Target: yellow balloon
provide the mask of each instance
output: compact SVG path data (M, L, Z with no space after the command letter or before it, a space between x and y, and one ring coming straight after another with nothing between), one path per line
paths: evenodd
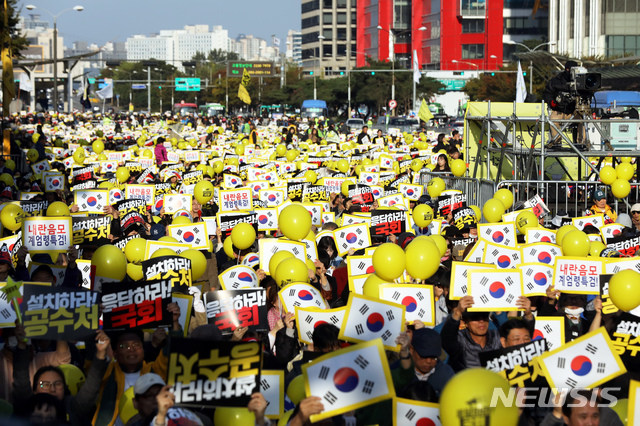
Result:
M412 212L412 216L413 220L419 227L424 228L430 225L433 219L434 215L433 209L429 206L425 204L420 204L414 208Z
M28 150L27 155L28 160L32 163L38 162L37 161L39 157L39 154L37 150L33 148L32 148Z
M448 381L443 390L440 399L440 418L442 426L460 426L460 413L469 413L465 420L470 424L481 424L489 426L517 425L519 414L518 407L513 400L506 404L504 400L500 398L494 400L494 396L499 389L504 395L510 395L510 386L507 380L492 371L482 368L471 368L460 372ZM471 408L469 401L474 401ZM473 386L468 385L473 382Z
M393 281L386 280L373 273L366 279L363 288L363 295L370 297L376 298L380 298L380 293L379 286L382 284L393 283Z
M448 248L448 245L446 239L441 235L434 234L434 235L429 236L429 240L430 239L434 242L438 249L441 257L444 256Z
M288 150L285 155L285 159L286 158L288 162L294 162L294 161L298 156L298 152L295 150Z
M412 278L421 279L426 279L435 274L439 267L441 258L440 251L436 244L431 241L422 239L423 240L415 240L410 242L406 249L406 266L407 272Z
M199 203L203 205L209 202L213 198L214 192L214 186L211 182L206 180L202 180L195 185L194 190L194 196Z
M284 250L280 250L275 253L269 260L269 270L271 277L275 276L275 273L280 262L287 258L291 258L296 257L290 251Z
M565 256L572 256L585 257L589 254L590 246L590 241L588 235L581 231L572 231L564 235L561 245L563 254Z
M614 274L609 281L609 295L615 306L622 311L631 311L640 305L640 273L633 270L623 270Z
M350 167L349 162L345 159L340 159L337 164L337 168L340 172L344 173L348 173Z
M250 223L241 222L234 226L231 232L230 236L232 240L234 246L241 250L247 249L252 246L255 241L256 237L256 233L254 228Z
M73 160L74 158L75 163L82 165L83 164L86 157L86 154L84 148L80 147L75 150L75 151L73 155Z
M235 150L235 154L240 156L244 155L245 151L245 146L241 144L237 146L236 145L234 152Z
M146 244L146 239L142 238L136 238L127 242L125 246L124 252L126 257L129 262L135 263L139 263L145 260Z
M70 215L70 211L68 206L64 202L60 201L57 201L50 204L47 209L46 215L50 217L61 217Z
M501 201L503 205L505 210L511 208L513 204L513 195L511 191L505 188L502 188L495 192L493 198Z
M119 167L116 171L116 177L119 183L124 183L128 181L130 177L130 175L129 170L125 167Z
M173 250L169 248L163 248L156 250L151 256L151 258L157 258L165 256L177 256L176 252Z
M345 180L341 185L341 192L343 196L348 197L349 186L354 184L353 183L353 182L349 180Z
M617 174L615 169L611 166L605 166L600 170L600 174L599 174L601 182L607 185L611 185L617 178Z
M100 161L106 161L108 160L108 156L107 158L106 154L102 153L98 155L97 159Z
M174 217L172 220L172 224L176 225L177 224L187 224L192 223L192 221L189 217L180 215L182 216L180 216Z
M416 173L422 170L424 164L422 160L415 158L417 159L413 159L410 165L410 168Z
M467 169L467 166L463 159L455 159L450 162L450 168L453 175L457 177L460 177L464 175Z
M179 241L175 238L171 236L163 236L158 239L158 241L169 242L173 242L178 243Z
M484 205L482 210L482 214L488 222L493 223L500 222L505 211L505 207L503 203L499 199L493 198L486 201Z
M76 366L72 364L62 364L57 367L63 372L63 373L67 387L72 395L76 395L86 380L85 374L81 369Z
M317 180L317 174L315 171L311 170L307 170L304 175L304 176L307 181L308 182L314 184Z
M611 408L619 417L623 425L628 425L628 406L629 400L625 398L623 399L617 399L616 403Z
M112 245L107 244L99 247L93 254L91 262L92 267L95 267L95 276L104 277L120 281L125 277L127 261L124 253L118 248Z
M138 410L134 407L133 403L134 393L134 387L130 386L122 395L119 401L118 410L119 408L119 417L125 425L134 415L138 414Z
M533 212L529 210L521 211L516 218L516 224L518 231L524 234L526 228L535 228L539 226L538 218Z
M286 390L286 394L294 405L297 405L306 397L304 384L303 375L298 375L290 382Z
M277 426L287 426L294 412L293 408L292 410L287 411L278 419Z
M0 221L5 228L14 231L21 229L23 221L24 215L24 211L20 206L13 204L7 204L0 212Z
M577 229L574 225L568 224L559 228L556 233L556 244L562 246L562 241L565 235L572 231L578 231L578 227Z
M404 251L398 245L391 243L384 243L376 248L373 255L372 260L376 273L380 277L387 280L392 281L401 276L405 269L406 263L406 259Z
M616 174L618 179L628 180L632 179L635 173L635 170L633 166L629 163L620 163L616 168Z
M606 248L606 245L600 241L590 241L589 255L593 257L599 257L601 252Z
M98 186L98 188L109 189L115 188L114 187L115 185L111 182L107 181L102 181Z
M284 144L280 144L276 146L276 154L280 157L284 156L286 154L287 150L286 145Z
M180 256L187 259L191 260L191 269L192 281L194 282L201 278L205 274L207 266L207 260L205 256L201 251L194 249L188 249L181 253Z
M143 273L142 266L138 264L130 263L128 263L126 267L127 273L128 276L135 281L139 281L144 279L144 275Z
M611 191L615 197L621 199L626 197L629 195L631 188L630 184L627 180L618 178L611 185ZM628 164L627 162L622 164Z
M482 214L480 209L478 206L474 205L470 205L469 207L474 211L477 222L480 222L482 218Z
M430 196L430 197L435 198L439 196L445 189L446 186L444 180L440 178L436 177L437 178L433 178L428 182L427 186L427 190Z
M0 173L0 181L5 183L8 186L13 186L14 184L14 180L12 176L10 174L6 173L2 173L1 175Z
M214 173L218 174L222 172L224 170L224 166L222 162L220 161L215 161L212 166Z
M215 409L214 418L214 425L255 425L255 415L245 407L231 408L233 407L219 407Z
M93 151L97 154L101 154L104 149L104 142L100 139L97 140L92 143L92 145Z
M304 238L310 231L312 223L309 211L300 204L291 204L282 210L278 218L278 225L281 232L288 238L292 240L299 240Z
M15 161L11 159L7 159L5 163L5 168L6 168L12 171L15 171L15 167L16 167Z
M309 272L306 263L296 258L286 258L279 263L276 269L275 275L273 277L280 288L294 282L309 282Z

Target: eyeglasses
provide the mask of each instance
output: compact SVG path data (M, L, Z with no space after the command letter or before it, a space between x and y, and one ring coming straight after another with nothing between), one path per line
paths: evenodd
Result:
M137 350L142 348L142 346L143 346L141 342L129 342L131 343L127 343L118 345L119 348L122 349L129 350L132 348Z
M54 390L58 388L62 388L64 385L63 381L58 380L53 382L47 381L40 381L39 383L39 387L44 390L48 391L53 388Z
M631 214L640 214L640 211L631 211Z

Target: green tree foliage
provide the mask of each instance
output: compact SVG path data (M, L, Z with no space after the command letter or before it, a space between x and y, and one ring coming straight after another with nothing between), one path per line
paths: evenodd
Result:
M8 31L10 32L11 38L12 56L18 59L23 58L21 52L29 46L28 40L22 36L20 31L17 27L20 17L19 12L17 8L18 0L7 0L9 12L8 23ZM3 5L0 8L0 23L4 23L4 13L5 13Z

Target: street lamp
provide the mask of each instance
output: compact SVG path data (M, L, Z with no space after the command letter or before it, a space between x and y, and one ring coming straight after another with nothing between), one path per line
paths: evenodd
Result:
M529 52L533 52L539 48L547 45L552 46L558 44L554 41L550 42L542 43L538 45L534 48L532 49L530 48L526 45L522 43L516 42L512 40L510 40L506 42L506 44L522 46L523 47ZM531 59L529 68L530 74L530 86L529 93L532 93L532 83L533 67L533 63Z
M51 13L51 12L44 8L39 8L49 14L53 18L54 22L53 35L53 53L54 65L53 69L54 91L54 96L53 100L54 104L54 111L57 112L58 110L57 101L58 97L57 84L57 68L58 70L57 61L57 18L62 14L68 11L74 10L80 12L84 10L84 6L77 5L72 8L66 9L56 14ZM34 5L27 5L26 8L28 10L33 10L38 8ZM71 103L72 99L69 99L70 104ZM71 105L69 109L71 112ZM68 82L71 84L71 81ZM70 81L70 75L69 78Z
M376 29L380 30L385 31L390 34L391 38L390 49L390 56L392 64L392 84L391 99L395 101L395 50L396 36L405 33L410 33L414 30L407 30L395 32L391 29L385 29L379 24ZM425 31L427 28L423 26L416 29L418 31Z
M326 38L322 35L318 35L319 45L319 58L317 57L315 58L319 60L321 71L322 69L322 58L323 56L322 41ZM318 99L317 98L316 77L317 72L314 72L314 100ZM314 61L314 70L316 70L316 61Z
M462 61L456 60L455 59L450 62L455 63L460 63L470 65L475 67L477 71L479 68L480 67L476 64L470 62L464 61Z
M121 69L116 69L113 71L117 71L119 73L123 72L129 75L129 111L133 111L132 94L133 74L136 74L137 72L136 70L130 71L132 72Z

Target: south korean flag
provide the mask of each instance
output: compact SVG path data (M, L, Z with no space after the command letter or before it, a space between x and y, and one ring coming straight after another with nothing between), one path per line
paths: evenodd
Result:
M554 244L548 243L533 243L531 244L527 244L521 247L523 263L542 263L551 266L555 265L555 258L562 255L562 251L560 247Z
M45 159L32 165L31 167L33 171L33 173L38 174L42 174L43 172L51 170L51 168L48 160Z
M111 173L115 173L118 167L118 162L116 161L101 161L100 164L100 170L101 174Z
M199 223L172 225L168 225L169 236L176 238L180 244L189 244L193 249L200 250L208 249L209 245L209 241L206 222L197 222Z
M347 264L348 272L349 277L358 275L371 274L376 272L373 266L372 256L365 256L348 256L345 260Z
M94 213L103 213L104 208L109 205L108 190L81 190L76 192L76 203L80 211Z
M526 228L525 241L528 244L539 242L556 244L556 233L555 231L542 228Z
M77 267L81 275L81 288L91 289L91 260L86 260L78 259L76 261Z
M324 412L309 417L312 423L327 418L342 414L355 409L394 397L395 393L390 373L390 368L380 338L332 352L302 366L305 388L309 390L308 394L320 397L324 406Z
M311 217L312 221L312 225L321 226L322 224L322 209L323 208L318 205L313 204L309 203L303 203L302 205L309 213Z
M267 403L265 414L266 418L275 419L281 416L284 412L285 394L286 396L284 385L284 371L280 370L261 370L260 375L260 392L264 397Z
M339 328L340 328L345 316L346 311L346 307L331 309L307 308L295 307L296 321L296 325L298 329L298 333L299 339L305 343L309 344L313 344L313 333L316 327L322 324L332 324Z
M380 161L380 167L385 169L389 169L393 167L393 159L385 155L382 155L379 157Z
M245 265L237 265L227 269L219 275L219 281L223 290L232 290L254 288L259 286L259 280L253 268Z
M119 202L124 200L124 195L120 189L116 188L111 188L109 191L109 205L113 205ZM158 196L161 198L162 200L162 196ZM158 212L159 214L159 209Z
M611 259L604 263L605 273L608 274L614 274L622 270L633 270L640 273L640 257L633 257L635 258L623 259ZM608 295L608 289L606 293Z
M379 181L379 173L373 172L361 172L359 178L358 182L363 184L370 185L378 185Z
M45 191L49 192L52 191L60 190L64 189L64 179L65 179L64 175L50 175L45 177Z
M394 426L419 426L423 425L436 426L441 426L439 408L439 404L419 401L415 400L399 398L394 398L393 414L394 422Z
M616 223L613 223L602 226L600 229L601 234L605 242L608 239L614 238L620 236L624 226L620 224Z
M405 322L405 313L406 309L404 305L397 303L387 302L383 300L355 294L352 294L347 305L347 313L341 327L339 337L344 340L354 342L358 342L369 341L380 337L386 349L398 352L401 346L395 343L397 337L404 330Z
M192 197L189 195L169 195L165 194L163 203L164 209L165 214L172 214L180 210L184 210L191 211L192 205Z
M532 263L530 264L522 264L517 267L522 271L524 295L528 297L533 296L546 296L546 289L553 284L554 272L554 267L540 263Z
M247 188L248 186L251 190L252 196L254 199L259 199L259 196L260 190L267 189L271 186L270 185L267 181L253 181L247 183Z
M548 350L551 351L562 346L565 342L565 324L564 317L552 317L536 316L535 321L535 326L532 337L532 340L537 340L546 339Z
M75 163L75 161L73 157L71 156L62 160L62 161L64 165L67 169L72 167Z
M241 178L237 176L229 174L224 174L223 177L223 184L225 189L233 189L244 186Z
M253 212L257 214L258 226L258 230L261 231L276 230L278 227L277 210L274 208L255 208Z
M483 255L483 263L494 264L496 265L498 269L511 269L522 263L522 255L520 249L518 249L492 243L486 242L486 244Z
M489 224L478 224L478 236L489 243L501 245L514 248L517 246L517 240L515 224L514 222L507 222L509 223Z
M522 282L522 276L520 270L514 270L493 271L481 270L476 271L470 270L468 279L469 295L473 296L474 305L467 310L471 312L476 311L510 311L521 310L516 306L516 302L519 297L523 295Z
M370 235L367 224L355 224L339 228L333 231L335 242L340 256L347 253L351 249L358 250L371 246Z
M260 179L268 182L271 184L275 184L279 182L279 178L277 173L275 170L271 170L264 173L260 176Z
M604 327L600 328L561 346L550 352L542 354L539 359L540 365L543 370L551 388L581 388L590 389L625 373L626 369L615 349Z
M259 200L265 203L268 208L275 207L279 206L284 200L284 190L267 189L263 189L259 191Z
M282 288L278 294L282 305L286 312L295 312L295 307L311 307L323 309L328 309L328 305L318 290L306 283L292 283Z
M584 216L580 217L572 218L572 223L577 229L583 231L584 227L590 225L594 226L600 230L604 225L604 214L596 214L594 215Z
M424 188L422 185L406 184L399 184L398 187L399 192L403 195L404 198L414 201L416 201L422 196Z
M390 195L378 198L377 200L380 207L387 207L396 206L404 209L404 199L402 194L393 194L395 195Z
M421 321L428 326L435 326L435 317L433 285L409 284L382 284L379 286L380 290L381 299L401 304L405 306L405 319L411 323L417 320Z

